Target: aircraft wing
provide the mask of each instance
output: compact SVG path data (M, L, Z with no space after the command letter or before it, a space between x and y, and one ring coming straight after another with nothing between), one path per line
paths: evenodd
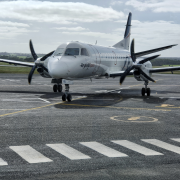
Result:
M149 68L149 73L155 73L162 72L173 71L180 70L180 66L175 66L177 67L173 67L159 68Z
M0 59L0 62L9 63L10 64L19 65L23 66L32 67L36 64L32 63L24 62L12 60L2 59Z
M134 53L134 54L136 58L146 55L160 51L171 48L174 46L178 45L176 43L175 45L171 45L167 46L154 49L150 50L137 53Z
M116 72L111 72L109 73L109 77L117 77L122 75L122 73L123 75L125 71L118 71ZM134 70L130 71L131 72L127 75L133 75L133 71Z

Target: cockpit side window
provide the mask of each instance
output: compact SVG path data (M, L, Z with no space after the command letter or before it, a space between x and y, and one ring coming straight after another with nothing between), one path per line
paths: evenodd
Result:
M89 56L89 55L86 49L84 48L82 48L81 51L81 55L85 56Z
M68 48L67 50L66 48L65 55L68 56L75 56L79 55L79 48Z
M53 55L54 56L62 56L64 52L64 48L57 48Z

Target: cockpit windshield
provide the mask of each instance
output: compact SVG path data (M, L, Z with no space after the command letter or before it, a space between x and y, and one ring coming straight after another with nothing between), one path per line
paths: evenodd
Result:
M64 48L57 48L53 55L56 56L62 56L64 52Z
M79 55L79 48L68 48L67 50L66 48L65 55L68 56L75 56Z

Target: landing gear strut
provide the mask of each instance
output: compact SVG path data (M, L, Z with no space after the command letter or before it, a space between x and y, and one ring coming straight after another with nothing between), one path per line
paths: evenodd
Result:
M72 97L70 93L69 92L69 84L65 84L65 92L62 96L62 101L64 101L68 100L69 102L72 101Z
M55 92L59 91L57 92L62 92L62 85L60 84L54 84L53 87L53 91Z
M146 93L148 97L149 96L150 96L151 91L150 88L147 88L148 82L146 80L144 84L145 86L145 88L142 88L141 92L142 96L145 96Z

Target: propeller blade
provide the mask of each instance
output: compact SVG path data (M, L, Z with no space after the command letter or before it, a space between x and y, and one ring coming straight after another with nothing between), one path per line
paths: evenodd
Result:
M136 61L135 50L134 48L135 44L135 40L133 39L131 43L131 48L130 46L131 50L131 57L134 63Z
M34 65L31 70L28 76L28 83L31 84L32 77L35 70L37 66L35 65Z
M133 66L129 68L121 75L120 80L120 85L123 83L126 77L129 73L134 67L135 66Z
M144 59L138 62L140 63L137 64L143 64L148 61L152 60L158 57L159 56L161 55L154 55L156 56L149 57Z
M157 82L154 80L140 69L141 68L138 68L140 72L144 77L153 82Z
M54 53L54 51L51 52L43 56L40 60L40 61L44 61L46 59Z
M29 44L30 50L32 55L35 61L36 60L37 60L38 57L34 50L33 44L31 40L30 39Z

